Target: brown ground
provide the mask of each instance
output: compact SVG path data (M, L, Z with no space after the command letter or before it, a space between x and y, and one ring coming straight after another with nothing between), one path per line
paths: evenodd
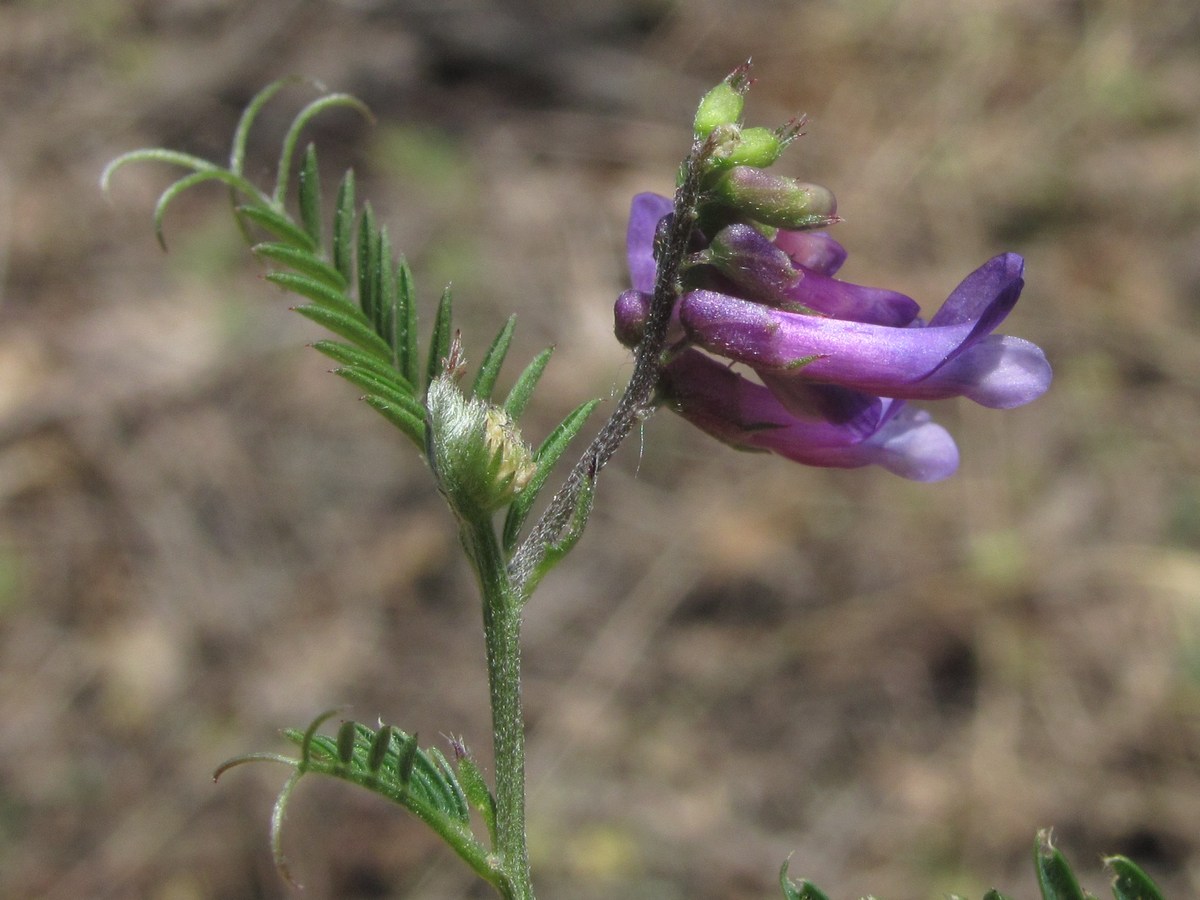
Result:
M807 110L813 124L785 167L838 191L851 279L899 288L935 306L964 273L1003 248L1027 255L1029 289L1006 329L1043 344L1056 368L1056 385L1038 404L1008 414L945 403L939 415L959 437L965 464L953 481L920 487L878 471L828 472L730 452L663 414L606 475L588 538L528 608L533 854L546 898L767 898L784 857L837 898L976 895L992 883L1032 898L1031 838L1047 824L1098 892L1101 852L1133 853L1177 899L1200 895L1200 11L1192 0L889 0L855 3L748 0L478 0L22 2L0 5L0 254L0 897L181 899L287 897L268 860L265 822L284 769L244 768L211 785L213 764L243 750L285 748L276 731L343 702L364 722L382 717L426 737L460 733L487 759L486 712L476 600L449 521L416 455L303 345L317 334L259 277L213 188L184 197L168 217L169 256L155 247L149 210L170 173L150 167L122 171L107 204L95 186L103 162L130 147L162 144L219 158L241 105L262 83L295 71L364 97L380 124L331 113L315 131L329 172L353 163L431 302L451 277L473 357L512 309L520 313L518 355L559 345L529 429L535 438L582 397L612 394L630 370L609 332L610 301L622 287L623 214L633 191L669 188L699 93L747 55L758 63L749 119L770 124ZM405 814L345 785L309 781L296 794L285 841L310 898L487 896ZM264 117L251 171L269 177L270 149L307 93L295 90Z

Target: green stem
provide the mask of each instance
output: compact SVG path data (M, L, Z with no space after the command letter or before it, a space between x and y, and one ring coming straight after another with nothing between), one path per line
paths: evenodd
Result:
M477 574L481 590L493 728L496 814L496 851L502 859L514 900L533 900L526 836L525 809L525 739L520 680L520 599L508 575L502 551L490 519L473 523L463 522L462 538Z

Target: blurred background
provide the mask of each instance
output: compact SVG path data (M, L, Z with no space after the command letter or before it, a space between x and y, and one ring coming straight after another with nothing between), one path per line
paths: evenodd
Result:
M152 203L177 172L145 165L120 171L107 202L96 187L103 164L126 149L159 144L222 160L240 109L259 87L286 73L309 75L366 100L378 124L333 111L311 129L330 181L352 164L430 304L452 280L468 353L475 360L510 310L520 314L513 369L546 344L558 345L526 432L535 441L579 400L620 390L631 364L611 335L611 302L624 285L623 222L633 192L670 190L698 96L746 57L757 64L747 121L771 125L806 111L812 122L781 168L838 193L849 280L901 289L932 310L967 272L1002 249L1026 255L1028 289L1003 330L1041 343L1057 370L1048 396L1006 414L949 401L936 414L960 440L962 471L941 485L912 485L880 470L828 471L733 452L661 413L606 471L588 536L527 609L532 856L545 898L771 898L782 859L835 897L1035 894L1030 856L1035 829L1049 825L1093 892L1102 890L1101 853L1131 854L1176 898L1200 896L1200 10L1192 0L794 0L448 0L140 0L8 1L0 11L0 897L189 899L290 897L270 865L266 823L284 768L242 767L212 785L213 766L237 752L287 749L277 731L342 703L362 722L391 721L433 743L458 734L488 763L488 718L477 600L448 516L416 454L304 345L317 337L245 252L219 188L191 191L167 215L165 256L152 235ZM308 897L488 897L416 821L363 791L310 779L295 794L283 842ZM275 99L255 131L248 172L269 181L279 137L311 92L298 86Z

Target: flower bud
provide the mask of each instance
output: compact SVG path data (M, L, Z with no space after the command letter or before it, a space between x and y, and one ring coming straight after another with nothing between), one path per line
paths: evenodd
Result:
M828 189L784 176L771 175L761 169L739 165L723 175L712 188L711 195L719 202L745 216L761 223L791 230L801 230L828 226L838 221L835 198Z
M722 125L712 132L716 146L708 162L713 169L724 169L743 165L765 167L775 162L783 151L785 144L776 132L763 127L742 128L736 125Z
M740 119L744 105L744 90L740 90L733 85L730 79L726 79L709 91L701 100L694 121L694 132L697 137L706 138L719 126L734 124Z
M795 286L803 276L794 266L787 253L774 245L762 232L750 225L734 224L723 229L715 236L707 249L700 256L701 260L713 266L736 285L758 300L778 300L784 292Z
M430 422L427 453L441 490L461 519L471 520L480 518L511 502L529 482L536 470L532 452L521 436L518 427L503 410L479 398L466 398L450 374L442 374L430 384L426 403Z
M614 332L619 342L624 346L630 348L636 347L644 333L652 301L652 295L635 290L626 290L619 295L614 306Z

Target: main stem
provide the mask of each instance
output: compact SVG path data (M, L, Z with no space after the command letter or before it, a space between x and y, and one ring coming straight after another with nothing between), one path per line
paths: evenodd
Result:
M521 695L520 600L507 573L504 558L491 521L484 521L463 524L463 540L474 564L480 584L493 729L496 814L496 850L510 879L508 896L516 900L534 900L526 838L525 799L525 738Z
M481 515L475 522L462 521L462 539L480 581L492 715L496 784L496 850L508 879L506 885L496 885L507 899L530 900L534 898L528 858L525 817L524 728L520 689L520 609L527 597L531 575L544 558L548 548L572 522L584 482L592 482L627 434L652 408L652 396L661 372L661 354L666 344L670 314L679 291L679 275L693 225L703 165L712 149L711 142L696 141L684 165L684 176L675 195L674 218L659 259L654 298L642 342L637 349L634 374L614 414L568 476L567 481L507 567L490 518Z

